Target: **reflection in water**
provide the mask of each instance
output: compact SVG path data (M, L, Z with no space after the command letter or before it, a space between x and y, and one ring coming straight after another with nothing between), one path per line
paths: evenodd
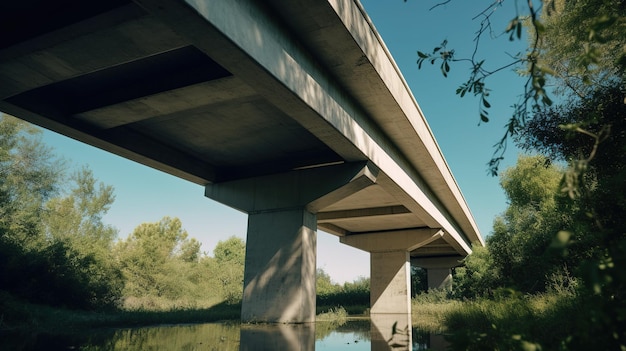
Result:
M371 314L371 349L376 351L388 350L409 351L412 346L412 337L411 318L410 314Z
M350 350L376 351L389 350L445 350L447 345L441 335L431 335L412 329L412 334L403 315L392 317L388 315L384 318L374 317L370 320L350 320L339 326L326 323L306 324L266 324L212 323L206 324L158 326L132 329L108 330L58 339L44 338L27 343L6 344L7 338L0 342L0 350L68 350L72 349L94 351L185 350L196 351L279 350L327 351Z
M315 350L315 323L308 323L306 324L264 324L242 325L240 333L240 350L294 350L311 351Z

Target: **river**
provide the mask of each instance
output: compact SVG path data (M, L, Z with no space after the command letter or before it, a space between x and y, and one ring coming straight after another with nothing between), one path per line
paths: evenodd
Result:
M443 336L412 329L410 338L407 329L397 328L396 324L392 325L392 329L386 332L379 331L377 326L369 319L350 319L342 323L320 322L312 324L243 324L235 322L177 325L164 325L127 329L110 329L94 331L88 335L67 336L62 338L41 336L35 340L24 340L12 346L19 350L74 350L97 351L166 351L175 350L198 351L288 350L317 351L354 350L436 350L444 350L446 346Z

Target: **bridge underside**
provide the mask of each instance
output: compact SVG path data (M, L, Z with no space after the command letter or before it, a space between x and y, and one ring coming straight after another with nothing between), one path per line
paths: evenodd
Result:
M247 266L275 259L278 252L299 251L285 260L297 259L302 279L295 284L306 286L315 270L314 233L318 228L342 238L343 242L372 252L372 270L384 261L397 261L403 271L412 258L461 257L469 253L469 242L481 240L454 190L442 180L436 162L418 137L397 137L401 130L417 130L403 113L386 82L347 24L368 23L360 8L350 1L334 3L313 1L285 6L281 1L253 2L213 2L161 0L55 1L34 0L0 4L0 24L4 33L0 40L0 107L2 111L73 138L207 187L207 196L249 213L248 255L252 261L253 243L277 239L283 235L267 230L279 216L302 219L290 229L283 229L291 236ZM240 192L241 186L274 184L286 174L313 174L312 178L294 188L277 187L267 198L289 198L286 204L255 207L260 198L256 195L245 199L224 191ZM367 248L372 238L402 235L412 236L393 250L395 257L386 256L377 247ZM270 270L255 272L247 267L246 284ZM312 191L307 200L291 200L290 193ZM330 189L325 186L337 181L336 171L349 177ZM305 305L310 299L310 286L299 292ZM309 315L285 318L289 321L308 321ZM376 174L364 178L358 173L364 169ZM283 209L295 207L299 213L285 214ZM385 271L381 279L388 284L390 273ZM365 181L356 185L352 176ZM282 214L275 217L264 214L269 212ZM293 270L286 270L285 276L293 276ZM267 320L283 320L273 315ZM428 199L427 204L416 199Z

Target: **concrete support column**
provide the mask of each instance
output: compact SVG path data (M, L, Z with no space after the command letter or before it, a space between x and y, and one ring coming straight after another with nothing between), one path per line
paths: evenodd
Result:
M254 213L249 215L244 278L244 290L242 304L242 321L272 321L284 323L303 323L315 321L316 245L316 216L303 208L296 209Z
M372 252L370 255L370 293L371 313L392 313L397 314L410 312L410 270L410 265L409 252L404 250L384 252Z
M449 257L414 258L413 257L411 264L421 267L427 270L428 288L431 289L446 289L451 287L452 281L452 268L460 265L464 257L458 256L453 256Z
M370 289L371 314L411 314L410 295L410 252L439 238L444 234L440 229L414 229L398 231L350 235L339 238L342 243L370 252L370 264L371 268Z
M245 212L249 214L244 277L244 291L242 305L242 322L310 323L315 321L315 289L317 212L322 209L375 183L378 170L372 164L362 162L322 167L206 185L205 196Z
M427 273L428 289L447 289L451 288L452 282L452 270L450 266L445 268L431 268L427 269Z

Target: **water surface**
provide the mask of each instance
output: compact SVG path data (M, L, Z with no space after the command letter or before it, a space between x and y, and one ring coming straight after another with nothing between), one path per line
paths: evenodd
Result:
M41 336L34 340L24 340L11 343L11 350L75 350L98 351L161 351L180 350L195 351L291 350L316 351L355 350L377 351L382 350L444 350L443 338L439 335L432 335L413 329L399 328L397 322L382 332L380 325L368 319L359 319L339 323L319 322L312 324L289 325L285 324L242 324L234 322L179 325L164 325L127 329L110 329L95 331L87 335L80 335L57 338ZM4 344L3 350L10 345Z

